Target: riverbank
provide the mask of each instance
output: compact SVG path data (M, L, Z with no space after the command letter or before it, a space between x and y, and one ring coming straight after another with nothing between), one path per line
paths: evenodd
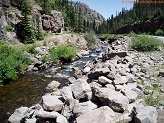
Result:
M69 82L68 85L61 88L60 83L56 81L52 81L48 86L48 88L53 91L44 95L39 103L29 108L27 107L22 107L16 110L10 117L8 121L12 123L20 122L22 119L22 122L30 123L52 121L52 122L65 123L70 122L85 123L92 122L97 123L101 122L105 123L110 122L142 122L145 120L149 122L158 122L162 121L162 116L159 119L156 107L161 111L163 111L163 102L159 101L158 106L154 107L156 104L152 106L148 106L145 100L151 94L157 90L162 97L163 93L160 87L163 87L162 82L158 81L159 86L154 91L153 88L147 88L148 86L152 87L158 84L151 81L158 79L162 80L161 78L163 74L160 68L155 74L148 74L147 68L145 71L145 66L149 68L150 67L155 64L159 65L163 63L163 54L155 53L154 60L152 55L141 54L137 52L132 50L128 50L128 45L131 41L131 38L125 36L116 40L107 47L107 52L101 54L96 58L92 61L86 63L84 69L74 68L75 72L74 77L68 78ZM159 59L160 56L160 61L156 62L156 54ZM154 95L155 99L158 96ZM150 82L150 78L152 79Z

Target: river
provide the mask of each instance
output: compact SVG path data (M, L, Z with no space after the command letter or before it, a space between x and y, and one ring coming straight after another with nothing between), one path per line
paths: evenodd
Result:
M0 123L7 123L7 121L5 119L5 114L8 112L13 113L15 109L21 107L21 106L25 106L29 107L37 103L41 100L41 98L46 92L45 88L52 80L56 80L62 83L63 85L67 83L68 81L68 79L66 78L73 76L74 72L72 68L74 67L78 67L83 68L86 62L88 61L92 61L95 57L99 55L100 52L96 52L95 48L94 50L91 50L90 54L80 59L74 61L68 64L60 66L56 66L35 72L30 72L23 75L17 76L19 77L15 80L8 82L10 83L3 86L0 86ZM106 50L107 49L103 48L102 47L101 52L105 52ZM49 75L52 77L45 77L45 75Z

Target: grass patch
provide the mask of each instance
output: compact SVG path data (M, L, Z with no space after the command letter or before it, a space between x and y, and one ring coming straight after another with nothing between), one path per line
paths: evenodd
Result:
M12 79L11 80L16 78L18 74L26 68L30 62L29 58L24 54L22 50L17 49L10 46L5 45L7 44L2 44L1 42L0 49L0 83L4 82L4 81L8 80Z
M67 62L71 61L71 59L76 57L76 49L75 48L70 46L71 45L60 45L56 47L51 49L50 52L50 57L53 62L58 63L59 61L59 60L63 62Z
M158 49L160 45L161 46L163 47L164 45L164 43L163 43L160 41L154 38L151 38L147 36L136 36L138 37L133 37L132 40L131 48L132 48L138 51L145 52L154 51Z
M146 96L145 94L144 99L144 103L145 101L146 105L151 106L160 106L161 104L161 100L159 96L154 96L153 93L150 94Z
M95 45L96 43L97 45L95 33L93 31L89 31L91 32L88 32L84 34L84 38L87 42L88 47L96 46Z
M27 45L29 46L25 47L25 51L32 54L37 54L38 52L38 51L34 49L38 46L35 44L31 44L33 45Z

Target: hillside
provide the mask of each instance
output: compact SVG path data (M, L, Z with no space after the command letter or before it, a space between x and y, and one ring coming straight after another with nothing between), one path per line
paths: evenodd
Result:
M131 10L127 10L124 8L122 8L122 12L117 12L117 14L115 18L112 14L111 16L107 21L107 32L114 33L130 33L128 32L142 33L147 32L145 33L155 34L156 30L160 29L164 31L164 24L163 26L164 18L164 4L158 2L162 1L160 0L151 0L151 3L147 2L148 3L143 3L142 0L137 1L139 2L135 2L133 7Z

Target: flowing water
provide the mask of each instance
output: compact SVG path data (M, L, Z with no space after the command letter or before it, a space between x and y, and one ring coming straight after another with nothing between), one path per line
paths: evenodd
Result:
M39 70L41 71L27 73L23 75L20 75L16 80L12 81L8 84L1 87L0 85L0 123L2 123L6 122L5 119L5 114L8 112L13 113L15 109L21 107L21 106L25 106L29 107L37 103L41 100L42 94L43 96L46 92L45 89L48 84L49 83L53 80L56 80L62 83L62 84L66 84L68 82L67 78L73 76L74 73L72 68L74 67L78 67L83 68L86 62L88 61L92 61L95 57L99 55L99 53L95 51L97 50L92 50L90 54L80 59L66 65L59 66L48 68L44 70ZM102 47L101 52L105 52L106 49ZM49 75L52 77L45 77L45 75Z

